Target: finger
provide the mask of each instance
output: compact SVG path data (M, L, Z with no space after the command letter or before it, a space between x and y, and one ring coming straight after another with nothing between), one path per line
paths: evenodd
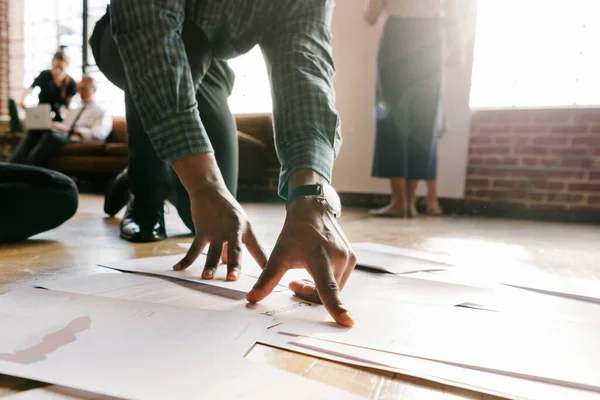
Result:
M288 268L284 259L277 256L276 252L274 252L253 288L246 296L247 300L251 303L255 303L259 302L269 295L278 284L281 279L285 274Z
M296 296L304 300L309 301L315 303L321 303L319 296L314 283L310 281L306 280L302 280L298 281L292 281L289 285L289 289L293 291Z
M258 241L251 227L249 226L243 238L243 242L250 253L255 260L262 269L265 269L268 262L268 259L264 250Z
M223 248L221 259L221 263L223 264L227 264L228 262L227 254L228 252L228 244L229 243L225 242Z
M345 269L344 269L340 282L340 290L341 290L345 287L346 283L354 269L357 261L355 253L350 249L349 252Z
M239 232L237 236L227 244L227 268L228 272L227 277L227 281L237 281L239 277L241 267L242 247L242 243L241 232Z
M192 244L183 259L173 266L173 270L178 271L184 270L190 266L194 262L204 249L207 243L203 235L198 234L195 238Z
M323 250L315 259L317 268L312 269L315 285L321 301L329 313L339 325L351 327L355 324L342 300L338 283L335 279L333 271L333 266L330 258Z
M202 276L202 279L213 279L221 257L223 245L222 241L211 242L208 252Z

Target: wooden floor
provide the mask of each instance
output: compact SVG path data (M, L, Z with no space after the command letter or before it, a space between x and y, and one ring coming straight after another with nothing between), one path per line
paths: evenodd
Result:
M351 242L368 241L445 253L467 265L476 273L488 276L499 276L509 273L526 274L545 273L560 277L568 276L600 280L600 264L597 257L600 240L600 228L596 226L471 218L421 218L413 220L385 220L369 218L365 210L346 210L341 223ZM94 270L96 262L175 254L185 251L176 244L192 240L173 207L166 216L169 239L161 242L148 244L132 244L118 238L119 218L106 218L102 211L102 196L82 195L79 210L75 217L54 231L39 235L23 243L0 246L0 292L22 285L29 285L49 279L88 274ZM249 354L249 358L374 399L489 399L493 397L394 374L355 368L264 346L256 345ZM252 220L257 233L264 243L274 243L283 221L285 208L279 205L259 204L247 204L246 208ZM0 375L0 397L42 384Z

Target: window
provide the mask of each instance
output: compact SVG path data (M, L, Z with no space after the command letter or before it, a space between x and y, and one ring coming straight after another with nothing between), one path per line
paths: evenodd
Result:
M83 67L83 46L88 46L88 43L82 43L83 32L83 0L24 0L24 51L25 55L23 85L28 88L41 70L49 68L52 56L60 45L64 45L71 61L67 72L76 80L81 79ZM248 53L229 61L230 67L234 70L236 77L234 89L229 101L232 112L237 114L258 113L268 113L272 111L271 96L269 82L262 54L259 48L255 47ZM98 88L95 100L115 116L121 116L125 114L124 96L123 91L111 84L97 68L91 51L88 47L87 65L84 70L96 80ZM88 38L92 34L95 24L105 13L108 0L88 0ZM37 103L37 92L34 92L26 101L32 105Z
M480 0L478 6L476 41L471 94L471 106L484 108L578 106L600 106L600 47L597 42L600 37L600 0L558 0L554 1L538 0Z

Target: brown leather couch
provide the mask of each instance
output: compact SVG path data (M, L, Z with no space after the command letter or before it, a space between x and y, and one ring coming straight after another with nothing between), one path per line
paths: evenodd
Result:
M125 118L115 118L113 122L113 130L105 143L76 143L67 145L49 160L47 167L74 177L107 177L116 175L128 165L127 130ZM273 143L273 133L271 116L267 114L258 114L256 115L242 115L236 116L238 131L239 153L239 182L246 185L261 184L264 179L265 170L278 165Z

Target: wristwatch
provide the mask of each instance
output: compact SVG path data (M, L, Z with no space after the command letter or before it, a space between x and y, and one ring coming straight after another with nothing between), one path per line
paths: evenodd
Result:
M296 187L290 191L286 204L288 205L297 198L311 198L324 205L327 210L336 218L340 218L342 209L340 198L335 190L330 184L313 184Z

